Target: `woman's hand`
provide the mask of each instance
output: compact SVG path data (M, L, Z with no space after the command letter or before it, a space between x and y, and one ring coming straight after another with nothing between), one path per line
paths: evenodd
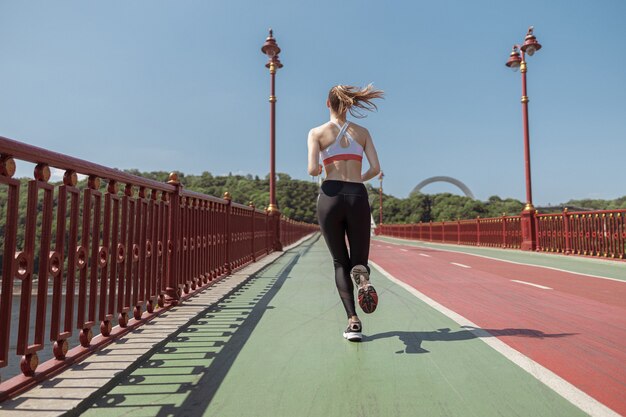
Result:
M320 176L323 172L323 167L320 163L318 166L318 171L317 176Z

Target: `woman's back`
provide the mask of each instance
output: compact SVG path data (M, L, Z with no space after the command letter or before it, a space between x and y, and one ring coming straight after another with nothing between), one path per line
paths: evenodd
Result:
M359 148L364 151L371 138L367 129L350 121L344 135L338 138L341 129L339 123L329 122L314 129L316 138L319 144L319 148L322 154L331 150L335 153L341 154L342 150L347 149L352 152L354 148ZM356 182L362 182L361 174L362 162L358 159L338 159L325 162L326 179Z

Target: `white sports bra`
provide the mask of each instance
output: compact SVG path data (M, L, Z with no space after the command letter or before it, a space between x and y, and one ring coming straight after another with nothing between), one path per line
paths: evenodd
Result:
M340 130L338 135L334 142L325 149L320 152L321 157L324 165L328 165L335 161L346 160L355 160L360 162L362 161L363 147L347 133L347 129L350 123L346 121L344 125L340 126L331 120L331 123L335 124ZM341 146L340 141L344 136L348 139L349 145L345 148Z

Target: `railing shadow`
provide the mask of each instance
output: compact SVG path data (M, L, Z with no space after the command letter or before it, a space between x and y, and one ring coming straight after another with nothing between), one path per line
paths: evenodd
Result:
M444 328L433 331L392 331L364 336L362 342L371 342L376 340L396 337L405 344L404 350L396 351L395 354L411 354L430 353L421 346L423 341L436 342L447 342L462 341L487 337L510 336L545 339L543 338L558 338L576 335L578 333L559 333L555 334L545 333L539 330L518 328L492 329L479 328L470 326L461 326L468 330L452 331L448 328Z
M114 382L89 401L83 402L80 407L66 414L72 416L87 411L97 414L110 412L114 407L121 415L140 408L156 416L169 416L173 415L200 416L204 414L237 357L266 311L273 308L269 304L282 286L299 260L319 240L319 236L283 254L287 261L283 268L272 276L268 275L266 269L256 273L251 278L234 289L216 305L210 307L175 333L146 360L134 366L116 377ZM253 283L261 277L268 283L261 288Z

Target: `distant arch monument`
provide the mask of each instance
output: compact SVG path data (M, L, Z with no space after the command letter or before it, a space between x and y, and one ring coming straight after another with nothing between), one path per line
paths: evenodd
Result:
M461 181L451 177L445 176L435 176L426 179L417 184L410 194L421 192L421 189L427 185L436 182L446 182L454 185L461 189L466 196L472 199L475 199L474 195L468 187L463 183Z

